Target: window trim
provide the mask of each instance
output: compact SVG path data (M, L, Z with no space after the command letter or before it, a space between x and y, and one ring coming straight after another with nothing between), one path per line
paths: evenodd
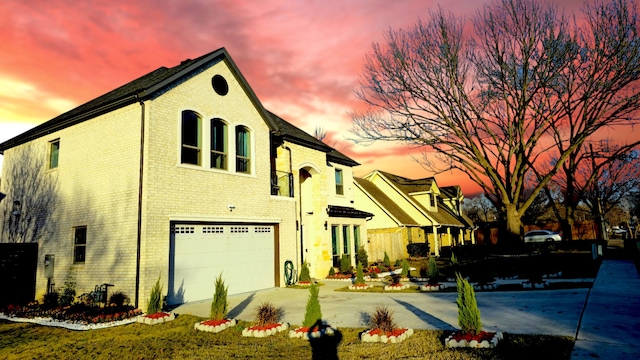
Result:
M79 226L72 228L74 229L73 234L73 244L74 248L73 257L73 264L82 264L86 263L86 258L87 236L87 226ZM78 243L78 235L84 232L84 243ZM80 260L79 258L79 252L82 248L82 255Z

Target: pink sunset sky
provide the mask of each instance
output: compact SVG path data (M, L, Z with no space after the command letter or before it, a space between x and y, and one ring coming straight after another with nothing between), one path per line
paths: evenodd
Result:
M407 145L383 143L365 146L352 144L350 112L364 106L354 95L365 54L369 52L373 42L381 42L384 31L390 28L405 28L415 24L418 18L427 18L429 10L441 5L444 9L468 18L486 2L470 0L268 0L264 1L212 0L205 1L155 0L128 1L114 0L79 1L61 0L3 0L0 8L0 143L60 114L162 66L173 67L188 58L194 58L222 47L226 48L265 107L309 133L320 126L327 130L332 145L361 164L354 169L357 177L378 169L411 178L434 176L414 161ZM479 190L464 174L446 173L435 176L440 186L459 184L468 196ZM554 0L561 8L570 13L580 8L581 0Z

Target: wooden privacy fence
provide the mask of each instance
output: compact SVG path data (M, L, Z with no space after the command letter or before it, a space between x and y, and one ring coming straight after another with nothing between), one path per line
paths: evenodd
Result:
M591 221L584 221L582 222L576 222L573 227L572 231L573 239L576 240L593 240L597 238L597 231L595 222ZM478 244L497 244L498 240L498 227L491 227L489 228L479 228L475 230L475 236ZM535 225L525 225L524 228L525 233L529 231L541 229L555 231L561 231L560 223L549 223L543 226Z

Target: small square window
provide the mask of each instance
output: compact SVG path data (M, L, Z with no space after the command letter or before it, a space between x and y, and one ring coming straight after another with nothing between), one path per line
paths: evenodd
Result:
M50 156L49 169L53 169L58 167L58 162L60 147L60 142L59 140L55 140L51 142L50 143Z
M78 227L74 229L74 263L84 263L86 258L86 249L87 231L87 227Z

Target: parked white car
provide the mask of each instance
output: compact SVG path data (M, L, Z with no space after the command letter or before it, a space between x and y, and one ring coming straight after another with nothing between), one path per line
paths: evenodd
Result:
M524 243L533 242L549 242L562 241L561 233L547 230L533 230L526 233L524 239Z

